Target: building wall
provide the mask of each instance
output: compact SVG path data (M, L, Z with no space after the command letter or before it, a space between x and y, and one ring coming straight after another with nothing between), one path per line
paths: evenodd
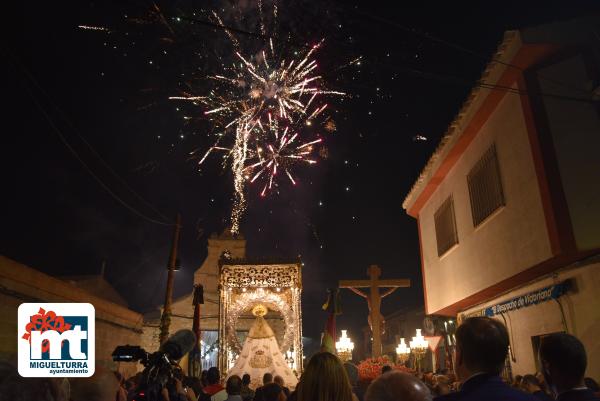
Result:
M478 134L421 210L419 214L427 313L431 314L441 309L551 257L551 252L535 169L519 96L507 93ZM467 181L467 174L491 144L495 143L506 204L475 229L473 225ZM453 196L459 244L438 258L434 219L434 214L442 202L452 193Z
M98 298L75 286L45 274L4 257L0 255L0 323L0 359L14 360L17 350L17 314L18 306L24 302L85 302L90 303L95 307L96 315L96 363L112 369L120 369L126 376L137 372L138 366L134 364L121 364L120 367L112 361L111 355L116 346L126 344L139 345L141 340L142 315L114 303Z
M585 265L557 272L555 276L549 276L513 290L499 297L464 311L468 315L490 306L567 279L574 279L576 290L559 298L564 310L566 325L564 325L559 305L554 301L546 302L509 312L505 314L507 326L511 334L511 345L516 361L512 363L512 373L522 375L536 372L536 363L532 341L532 337L562 331L568 332L579 338L585 346L588 356L588 367L586 375L595 378L600 377L600 343L597 338L600 331L600 299L597 295L597 290L600 286L600 258L596 257L594 261L587 262ZM502 317L494 317L503 322Z
M543 97L545 111L560 173L560 177L567 204L577 248L582 250L600 249L600 186L591 183L600 183L600 110L597 104L575 101L567 98L584 98L598 82L592 74L598 65L591 55L574 54L539 70L537 81L543 93L560 95L566 98Z

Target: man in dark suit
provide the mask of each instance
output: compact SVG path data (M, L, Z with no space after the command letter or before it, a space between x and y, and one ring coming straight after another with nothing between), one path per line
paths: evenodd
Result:
M563 333L555 333L542 338L538 355L539 359L546 382L556 397L556 401L599 401L591 389L587 388L584 383L584 377L587 364L587 358L584 346L577 338L569 334Z
M533 396L522 391L515 389L504 383L500 376L508 352L509 340L508 332L503 324L497 320L486 317L473 317L465 320L456 330L456 350L455 373L462 386L458 392L449 394L435 398L436 401L537 401Z

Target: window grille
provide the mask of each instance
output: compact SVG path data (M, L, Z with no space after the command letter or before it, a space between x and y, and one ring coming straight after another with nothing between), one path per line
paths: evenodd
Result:
M458 238L457 234L454 210L453 199L450 195L442 204L435 213L434 217L438 252L438 256L441 256L449 250L453 246L458 243Z
M476 227L480 224L495 211L505 204L504 197L495 145L492 145L472 168L467 177L471 206L473 225Z

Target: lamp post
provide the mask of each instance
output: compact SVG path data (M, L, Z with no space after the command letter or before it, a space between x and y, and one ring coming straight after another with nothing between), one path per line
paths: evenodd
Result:
M352 359L352 352L354 348L354 344L351 340L347 335L347 330L342 330L342 334L339 340L335 345L338 357L344 362L348 361Z
M421 367L421 361L424 356L429 345L428 341L423 337L421 333L421 329L416 329L416 334L410 342L410 347L415 355L415 360L417 369L420 373Z
M403 364L407 361L410 355L411 349L407 346L404 338L401 338L396 350L398 361Z
M291 370L295 370L296 366L295 365L296 356L296 352L292 350L288 350L285 355L287 356L285 358L288 365Z

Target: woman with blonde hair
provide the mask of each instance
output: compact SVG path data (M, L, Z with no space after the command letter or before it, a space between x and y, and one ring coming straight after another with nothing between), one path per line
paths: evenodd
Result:
M321 352L314 355L310 360L303 373L297 388L296 393L297 401L352 401L357 399L353 394L347 373L338 357L328 352Z

